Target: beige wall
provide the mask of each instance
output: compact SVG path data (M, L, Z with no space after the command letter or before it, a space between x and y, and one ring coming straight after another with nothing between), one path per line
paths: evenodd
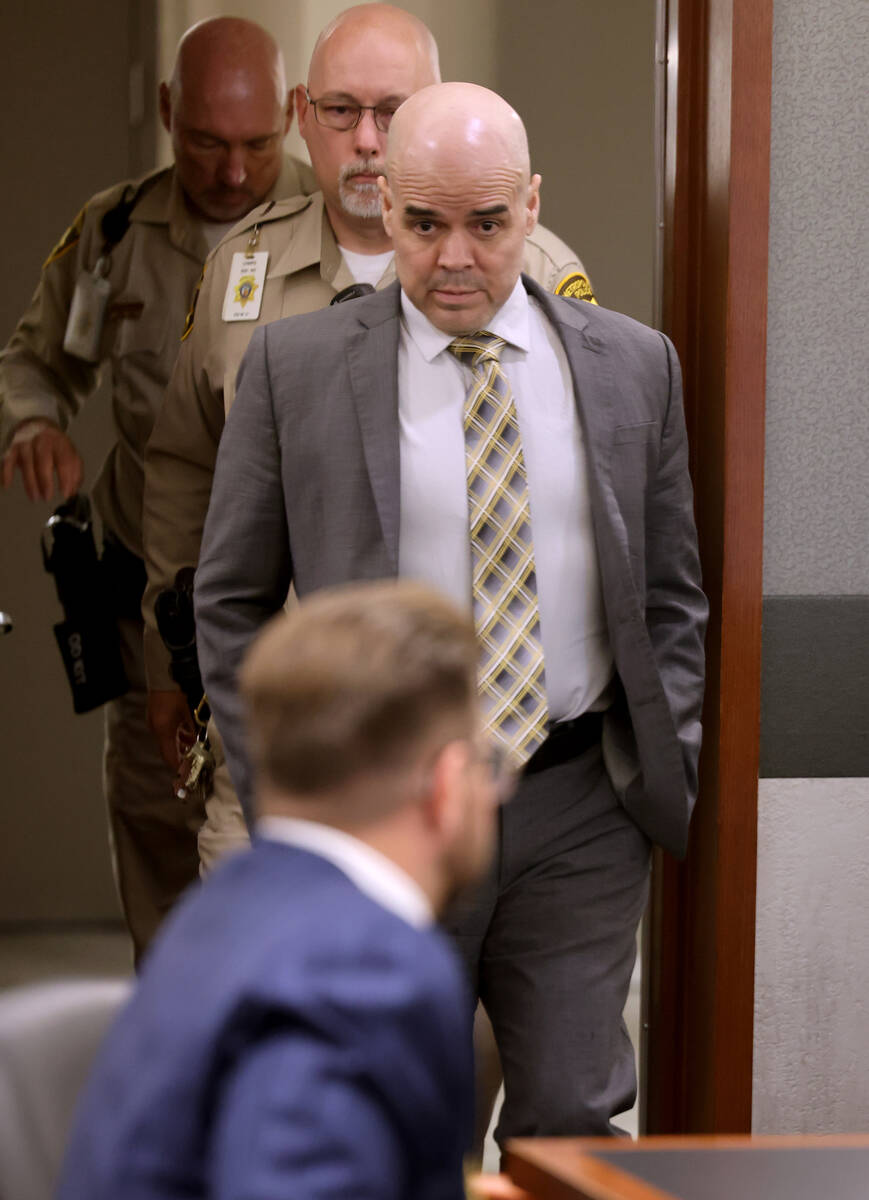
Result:
M328 21L349 6L342 0L250 0L243 8L230 2L202 0L160 0L161 34L159 48L159 67L164 77L170 71L176 40L190 24L209 15L244 15L261 23L272 32L284 52L289 87L306 80L308 62L318 34ZM473 80L495 87L495 47L491 32L496 16L496 0L415 0L398 6L417 15L429 25L439 42L443 78ZM294 127L287 144L291 152L307 158L305 148ZM162 138L161 154L169 155L168 139Z
M0 921L108 918L117 914L107 848L101 784L102 714L75 717L51 628L61 617L52 581L42 568L38 537L53 505L28 503L18 483L12 493L0 493L0 606L14 615L15 632L0 643L0 810L4 835L0 841ZM129 74L134 30L142 5L111 0L86 0L75 5L54 5L48 22L43 5L4 5L0 22L0 76L14 101L15 117L4 121L2 155L7 186L0 190L0 222L5 231L0 299L0 345L8 338L37 281L40 264L91 193L138 169L128 116ZM95 398L73 430L93 479L110 437L104 394Z
M500 0L495 30L496 86L524 118L528 130L533 168L542 174L542 221L577 250L588 270L601 303L651 324L654 310L653 274L655 242L654 74L655 0L548 0L534 5L525 0Z
M655 188L654 131L654 66L655 0L539 0L417 0L398 5L426 20L439 42L443 79L467 79L499 90L517 108L528 126L533 168L543 174L542 221L575 249L589 271L602 303L650 324L654 314ZM200 0L161 0L165 35L161 43L161 70L170 71L175 40L188 24L214 12L241 13L269 27L284 50L289 83L304 81L311 50L319 30L347 5L341 0L251 0L244 6ZM292 152L305 156L304 145L294 129L287 144Z

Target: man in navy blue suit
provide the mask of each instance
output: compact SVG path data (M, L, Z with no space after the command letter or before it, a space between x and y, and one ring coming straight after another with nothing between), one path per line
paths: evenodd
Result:
M471 1000L452 947L433 924L435 914L489 861L500 775L480 732L475 686L476 647L473 628L447 601L421 585L404 582L361 585L320 593L268 627L252 648L240 675L257 782L258 821L252 850L230 860L181 904L150 952L134 997L107 1038L81 1104L58 1191L62 1200L189 1198L459 1198L472 1111Z

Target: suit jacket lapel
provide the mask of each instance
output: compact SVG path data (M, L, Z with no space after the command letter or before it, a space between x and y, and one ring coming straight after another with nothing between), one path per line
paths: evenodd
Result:
M590 333L582 303L570 304L554 298L525 276L525 289L538 300L562 340L573 379L576 404L585 442L592 509L605 594L608 603L616 598L616 587L620 598L625 586L632 587L627 533L612 482L612 449L619 408L618 391L606 342Z
M391 563L396 573L398 568L399 511L400 503L400 464L397 365L399 337L400 289L397 283L366 299L359 315L357 331L350 336L347 346L350 380L360 428L365 459L384 540Z
M397 368L400 322L400 289L397 282L361 303L357 330L349 337L346 350L364 454L386 549L397 574L400 513L400 459ZM601 568L609 584L614 585L612 549L620 548L617 558L628 574L619 573L624 584L630 577L627 535L611 482L611 456L618 404L618 395L606 344L587 331L588 321L580 306L555 299L527 277L523 277L527 291L536 298L560 335L568 358L587 454L591 497Z

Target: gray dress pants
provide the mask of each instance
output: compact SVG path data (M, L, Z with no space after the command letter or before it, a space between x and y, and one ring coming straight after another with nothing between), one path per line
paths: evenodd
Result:
M444 921L465 961L474 987L492 1022L504 1076L505 1098L495 1135L499 1145L514 1136L588 1136L618 1133L611 1119L632 1106L637 1089L633 1049L622 1018L636 952L636 933L648 896L650 842L619 804L603 766L600 748L596 745L575 760L523 777L517 792L500 813L498 846L494 868L480 887L453 905Z

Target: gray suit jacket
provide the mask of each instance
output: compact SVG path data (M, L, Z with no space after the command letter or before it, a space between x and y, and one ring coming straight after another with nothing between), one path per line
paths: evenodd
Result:
M292 581L299 595L340 582L388 577L397 573L399 524L399 444L397 367L400 306L398 285L364 299L271 324L256 331L239 372L237 394L221 442L196 583L197 633L203 676L243 806L249 807L251 783L235 679L245 648L264 621L281 607ZM540 303L562 340L569 360L586 447L594 524L611 643L620 684L619 695L605 721L604 751L609 774L627 810L652 840L682 855L696 790L703 683L703 638L707 608L700 584L678 360L668 339L622 315L582 302L552 296L524 277L525 287Z

